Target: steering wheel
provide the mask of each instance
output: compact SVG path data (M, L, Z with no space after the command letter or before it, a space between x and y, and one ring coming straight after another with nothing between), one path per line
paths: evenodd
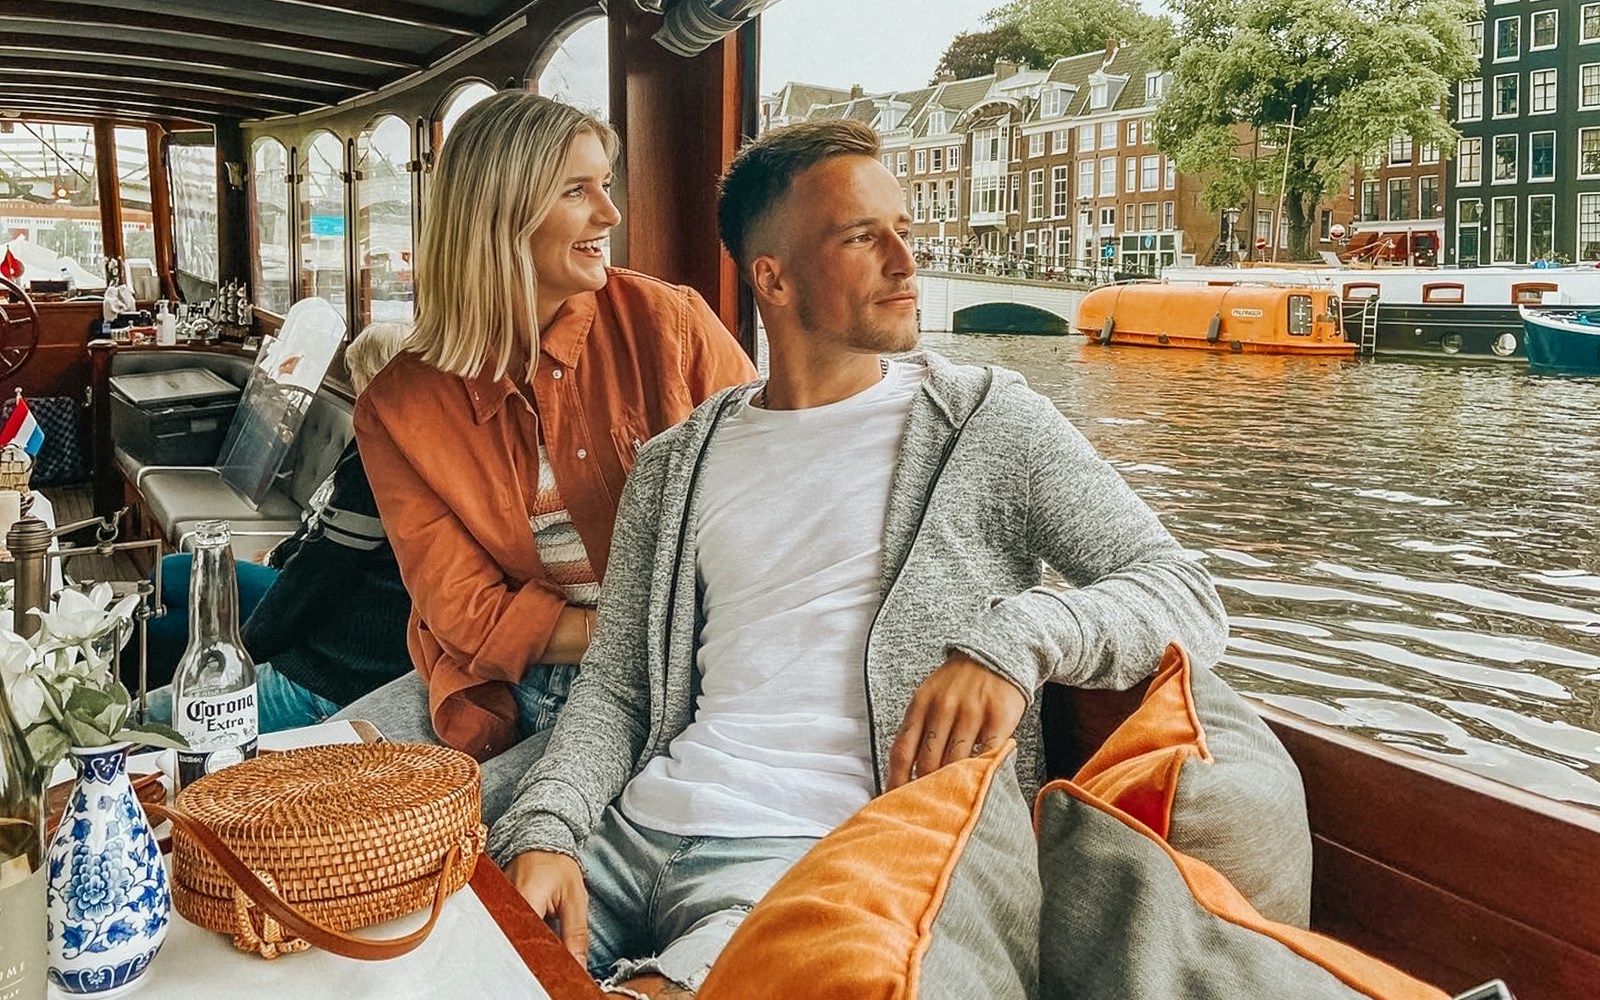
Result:
M0 289L10 294L10 303L0 303L0 379L10 378L28 362L38 344L41 326L39 313L34 303L20 285L0 274Z

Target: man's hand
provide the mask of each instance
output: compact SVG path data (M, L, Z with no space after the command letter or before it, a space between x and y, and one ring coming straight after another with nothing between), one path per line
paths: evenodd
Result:
M889 785L890 790L948 764L992 749L1013 734L1027 706L1027 697L1013 682L964 654L954 652L917 689L890 752Z
M586 968L588 943L587 892L579 865L572 858L562 854L544 851L530 851L517 856L506 869L506 875L536 913L556 928L563 943L580 965Z

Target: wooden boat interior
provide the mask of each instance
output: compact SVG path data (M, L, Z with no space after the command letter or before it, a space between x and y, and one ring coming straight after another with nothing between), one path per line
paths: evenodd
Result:
M167 0L157 7L126 0L35 5L7 3L0 42L0 111L91 126L103 138L118 126L147 129L152 162L161 162L179 135L212 129L218 158L219 279L254 283L257 271L248 173L253 143L272 139L297 158L318 133L335 134L350 158L361 130L379 115L397 114L412 130L413 220L425 205L428 171L443 138L438 115L463 83L527 87L575 24L607 18L611 116L624 148L614 192L625 221L611 243L615 262L696 288L753 352L754 311L716 237L713 180L757 123L758 24L754 21L690 58L669 52L653 38L662 20L632 0L255 0L250 6ZM1455 992L1503 976L1524 1000L1592 997L1600 990L1600 813L1533 795L1381 743L1260 706L1262 714L1294 756L1304 776L1315 840L1314 926ZM37 302L36 346L18 369L0 378L0 399L20 386L27 395L90 398L82 442L93 463L95 512L109 513L140 496L116 467L106 402L116 343L88 344L102 305L97 301ZM1045 705L1051 772L1068 776L1135 705L1140 694L1049 689ZM171 197L157 171L152 198L160 286L166 297L210 291L181 274L173 259ZM105 254L122 256L114 164L101 164ZM357 261L349 251L345 294L351 330L363 326ZM283 317L258 307L251 320L257 334L277 330ZM1348 284L1339 293L1347 303L1378 289ZM242 352L239 346L188 346L188 351Z

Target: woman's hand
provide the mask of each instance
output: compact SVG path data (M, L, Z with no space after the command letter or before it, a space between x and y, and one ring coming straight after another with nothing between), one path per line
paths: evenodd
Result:
M566 855L544 851L530 851L517 856L506 869L506 875L536 913L556 929L563 944L581 966L587 967L588 933L587 909L588 899L580 867L574 859Z

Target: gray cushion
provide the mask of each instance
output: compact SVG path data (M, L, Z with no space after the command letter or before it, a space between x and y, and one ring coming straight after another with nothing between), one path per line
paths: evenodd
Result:
M1257 997L1281 997L1299 1000L1446 1000L1445 994L1369 956L1325 936L1263 918L1214 868L1169 850L1150 829L1067 781L1052 783L1041 792L1036 809L1044 897L1041 911L1040 996L1052 998L1138 998L1142 1000L1234 1000Z
M174 530L180 523L217 519L229 520L242 530L245 524L263 522L288 522L292 525L299 523L301 508L295 501L277 489L270 490L263 498L258 508L253 509L211 469L167 469L152 471L143 477L140 488L151 516L160 524L170 540L177 541L178 533Z
M308 507L311 496L333 471L341 454L353 435L353 417L351 405L323 390L314 398L297 433L278 477L276 489L282 489L302 508Z

